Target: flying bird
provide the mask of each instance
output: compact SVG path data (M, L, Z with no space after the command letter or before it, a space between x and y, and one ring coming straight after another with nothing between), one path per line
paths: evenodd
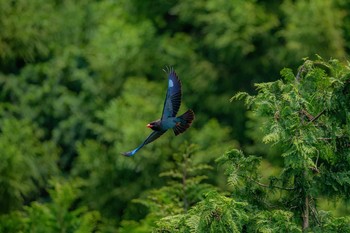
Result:
M181 103L182 92L181 87L181 82L178 77L173 68L167 67L167 70L163 70L168 74L168 87L165 100L162 114L160 119L149 123L147 127L153 130L151 134L147 137L145 141L142 143L135 149L131 151L123 153L122 154L126 156L132 156L138 152L142 147L152 142L158 138L162 135L169 129L173 129L173 131L176 136L182 133L191 126L193 119L194 121L195 116L194 112L190 109L183 114L177 117L176 116L180 107Z

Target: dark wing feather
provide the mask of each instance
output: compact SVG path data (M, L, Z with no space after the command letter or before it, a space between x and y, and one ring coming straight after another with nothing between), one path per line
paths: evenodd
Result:
M158 138L166 132L166 130L164 131L153 131L140 146L135 149L131 151L122 153L123 155L128 156L132 156L139 150L144 146L152 142Z
M175 117L180 107L181 103L182 92L181 91L181 82L178 77L173 68L168 68L167 72L168 76L168 87L163 110L161 119L164 120L170 117Z

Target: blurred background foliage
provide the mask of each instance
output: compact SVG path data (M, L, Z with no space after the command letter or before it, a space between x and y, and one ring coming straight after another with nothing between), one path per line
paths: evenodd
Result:
M0 232L116 232L148 232L159 217L166 217L165 212L155 216L150 211L157 212L160 206L139 205L160 190L179 201L178 205L163 203L174 216L184 210L182 194L172 193L169 187L180 188L159 174L174 170L180 160L173 154L190 153L193 167L203 165L214 168L205 170L205 186L202 178L193 181L199 189L197 196L189 195L188 206L204 198L203 190L209 185L221 190L227 190L226 180L214 161L230 148L238 148L263 157L262 171L265 176L278 172L282 162L278 147L272 149L261 143L262 134L257 129L261 120L253 117L239 101L229 102L230 97L238 91L254 93L253 83L279 80L281 68L289 67L295 70L302 62L302 58L318 54L325 58L347 59L350 49L350 3L344 0L296 0L268 1L246 0L151 1L129 0L112 1L72 0L20 0L14 1L0 0L0 224ZM125 158L119 154L138 145L150 133L144 125L160 116L166 89L166 76L162 69L167 65L174 66L183 84L183 102L180 112L192 107L196 114L196 120L189 131L176 138L170 133L144 148L133 158ZM345 215L350 210L325 203L322 205L336 210L337 215ZM237 202L226 205L239 206L243 212L237 217L245 222L246 204ZM286 212L283 219L289 220L291 215ZM225 205L227 200L220 198L220 204ZM275 213L262 213L269 217ZM218 195L214 191L209 196ZM191 222L186 225L191 229Z

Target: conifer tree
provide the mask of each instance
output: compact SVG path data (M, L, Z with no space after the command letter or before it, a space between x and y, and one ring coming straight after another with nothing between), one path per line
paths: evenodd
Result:
M254 184L272 191L281 190L283 195L278 202L279 208L290 210L297 216L303 230L313 227L321 227L325 222L322 214L317 207L317 201L319 197L340 198L345 198L349 196L350 180L350 162L349 158L350 148L350 70L349 66L336 60L325 61L318 57L316 61L305 60L295 76L291 69L284 69L280 72L284 79L273 82L257 84L258 95L251 96L246 93L238 93L233 99L244 99L247 106L259 117L263 120L260 126L264 133L263 142L277 145L282 149L281 156L284 162L282 173L277 177L271 177L268 185L260 183L258 176L249 170L238 169L245 160L253 160L254 157L244 157L240 159L236 157L233 161L234 165L228 179L233 183L243 179L245 182Z
M128 220L122 222L122 226L119 232L150 232L156 225L160 232L166 232L170 229L172 229L176 232L182 232L182 226L177 226L179 221L184 217L189 209L200 201L204 199L206 194L217 189L209 184L204 182L207 178L205 173L213 168L211 166L201 163L196 163L194 160L197 150L197 146L185 143L180 149L180 153L174 153L172 157L173 161L168 164L169 169L166 171L160 174L160 177L166 177L168 181L166 185L160 188L146 191L137 199L133 200L134 203L140 204L148 208L149 212L145 218L138 223Z

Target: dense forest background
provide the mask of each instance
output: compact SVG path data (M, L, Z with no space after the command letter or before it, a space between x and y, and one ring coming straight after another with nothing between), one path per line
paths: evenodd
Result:
M77 0L32 0L0 1L0 232L272 232L299 232L306 230L317 232L350 232L350 210L347 205L350 189L350 166L348 137L350 118L348 112L350 99L346 85L350 72L346 62L350 49L350 2L345 0L285 0L277 1L237 0L178 0L155 1L143 0ZM196 119L190 130L178 137L169 132L130 159L119 154L134 148L146 138L150 131L144 125L160 117L167 85L166 74L161 70L166 66L173 66L182 81L183 89L183 101L180 112L190 107L196 114ZM296 142L291 147L286 132L294 133L296 128L309 142L310 148ZM260 130L267 119L283 120L283 134L276 125ZM294 124L297 118L288 118L294 110L301 112L308 124ZM273 106L286 110L286 103L276 102L280 97L293 105L284 112L273 110ZM299 148L304 157L294 157ZM310 81L304 81L301 77L315 77ZM255 83L267 83L255 89ZM315 134L322 144L316 144ZM231 99L237 92L243 92ZM277 81L284 79L283 85Z

